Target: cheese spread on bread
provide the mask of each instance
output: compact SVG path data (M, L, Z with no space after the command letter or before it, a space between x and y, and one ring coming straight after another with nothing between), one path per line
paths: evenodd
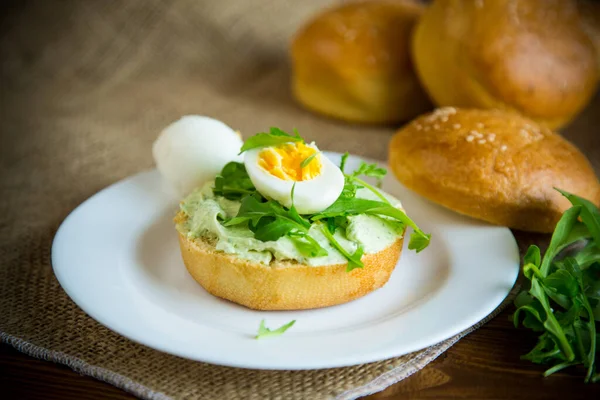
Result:
M315 223L309 230L310 234L327 252L327 256L315 257L304 257L288 236L283 236L274 241L262 241L255 238L253 233L246 225L224 226L221 221L235 217L240 207L240 202L213 195L214 182L209 182L193 192L184 199L180 207L187 219L177 224L177 230L191 239L200 238L211 241L217 250L252 261L268 264L272 261L293 260L309 266L319 266L346 263L346 259L330 242L323 234L319 223ZM362 214L348 217L348 223L345 234L342 230L337 230L334 235L337 240L348 252L353 253L360 243L366 254L376 253L386 248L403 236L405 226L398 221L374 215ZM377 200L376 196L366 188L357 190L356 197L373 200ZM400 207L400 202L392 196L385 194L392 204Z

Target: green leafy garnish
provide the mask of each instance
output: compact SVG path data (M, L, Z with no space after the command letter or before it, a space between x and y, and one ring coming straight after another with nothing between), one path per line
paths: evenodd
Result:
M285 235L292 236L296 244L301 243L297 248L302 254L309 257L326 256L327 252L316 240L309 235L310 222L304 218L298 215L294 208L288 210L276 201L272 200L262 202L255 196L247 196L242 200L240 208L236 217L224 222L224 226L231 226L243 223L248 223L250 228L254 231L255 238L264 241L274 241Z
M264 147L275 146L286 143L295 142L304 142L303 138L294 129L294 135L291 135L276 127L271 127L268 133L259 133L247 139L242 146L239 154L252 149Z
M215 195L222 196L230 200L238 200L247 195L254 194L256 190L248 175L244 164L236 162L228 162L222 170L220 174L216 177L213 191Z
M336 202L322 212L311 217L312 222L326 218L364 214L390 217L412 228L413 232L410 238L409 249L419 252L426 248L429 244L431 235L425 233L401 210L388 203L373 200L358 198L346 198L340 197Z
M515 327L521 322L525 327L542 333L535 347L521 358L537 363L552 365L543 374L547 376L570 366L583 365L587 370L585 382L600 382L600 375L596 370L597 340L596 321L600 321L600 212L592 203L575 195L559 190L574 205L564 212L555 229L548 247L543 256L537 246L530 246L524 258L523 272L526 278L530 280L530 288L520 293L515 300L516 311L513 316ZM567 250L570 246L581 243L587 243L582 247L571 251Z
M346 271L349 272L356 268L364 268L364 265L361 260L362 256L364 252L363 247L359 245L354 253L350 253L344 249L341 245L335 238L329 227L325 225L322 228L323 233L334 247L343 255L348 259L348 265Z
M260 323L258 333L255 337L256 339L260 339L279 336L286 332L290 328L295 324L296 320L293 320L277 329L273 330L267 328L265 324L264 318Z
M383 179L387 173L387 170L378 166L377 164L368 164L362 161L359 168L353 172L350 176L355 179L359 176L365 176L375 178L377 179L377 186L380 187Z
M305 159L301 162L300 167L303 168L307 167L310 163L319 153L320 152L316 152L314 153Z
M342 196L348 198L354 197L357 189L364 187L371 191L384 202L390 203L381 192L371 185L358 177L363 176L377 179L376 187L380 187L383 179L387 173L386 169L380 167L376 164L368 164L363 161L353 173L349 174L345 174L345 165L349 155L347 152L341 157L340 168L345 178L345 183Z
M350 153L346 152L342 155L340 162L340 170L343 172L341 173L345 173L345 165L349 156L349 154Z

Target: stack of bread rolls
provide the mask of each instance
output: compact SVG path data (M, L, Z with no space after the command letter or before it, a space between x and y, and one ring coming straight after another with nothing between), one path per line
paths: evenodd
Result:
M384 123L409 120L427 109L428 103L425 91L435 105L477 108L496 108L515 111L551 128L562 127L583 109L595 92L600 75L600 57L595 45L600 46L600 27L596 26L599 13L597 5L579 0L436 0L427 3L414 0L374 0L346 3L323 12L301 28L294 38L291 47L293 92L297 100L308 109L351 122Z
M600 204L600 184L588 160L577 148L553 130L570 122L590 101L597 89L600 75L600 5L584 0L435 0L428 2L405 0L373 0L342 4L317 16L300 29L291 45L293 94L300 104L313 111L350 122L371 123L406 122L427 110L430 101L439 108L408 123L393 137L389 149L389 163L396 177L406 186L427 198L457 212L496 224L537 232L551 232L569 203L554 188L559 188Z

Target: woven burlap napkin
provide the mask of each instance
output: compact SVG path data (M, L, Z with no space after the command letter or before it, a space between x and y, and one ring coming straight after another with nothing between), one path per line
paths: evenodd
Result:
M82 201L109 184L152 166L150 146L160 129L185 113L210 114L248 135L273 125L288 129L295 127L308 139L317 140L323 149L349 152L377 159L385 159L393 127L371 127L353 126L318 117L298 108L290 97L286 46L295 28L326 2L320 1L278 1L144 0L122 2L15 2L2 13L1 63L0 230L0 336L3 341L30 355L67 365L79 372L113 384L143 398L232 399L354 398L383 389L425 366L476 326L438 345L398 358L356 367L311 371L256 371L213 366L164 354L134 343L106 329L82 312L63 292L53 274L50 261L51 241L61 221Z

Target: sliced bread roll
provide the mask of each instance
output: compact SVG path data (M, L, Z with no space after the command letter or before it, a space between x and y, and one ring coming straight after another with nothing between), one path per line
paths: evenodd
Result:
M362 260L365 267L346 272L347 263L322 266L310 266L288 261L273 261L268 265L243 259L231 254L227 254L216 250L214 245L208 239L190 239L180 233L179 240L182 257L186 268L195 280L212 295L235 302L252 309L263 310L292 310L318 308L345 303L363 296L381 287L387 282L399 259L402 250L403 238L399 239L380 252L363 255ZM178 223L184 221L186 217L181 211L174 220Z
M600 204L600 184L588 160L576 147L559 135L529 119L512 112L492 110L457 109L448 107L436 110L415 120L398 131L389 145L389 164L395 175L404 185L427 198L452 210L476 218L496 224L527 231L552 232L563 211L570 207L570 203L554 188L558 188L585 198L596 204Z

